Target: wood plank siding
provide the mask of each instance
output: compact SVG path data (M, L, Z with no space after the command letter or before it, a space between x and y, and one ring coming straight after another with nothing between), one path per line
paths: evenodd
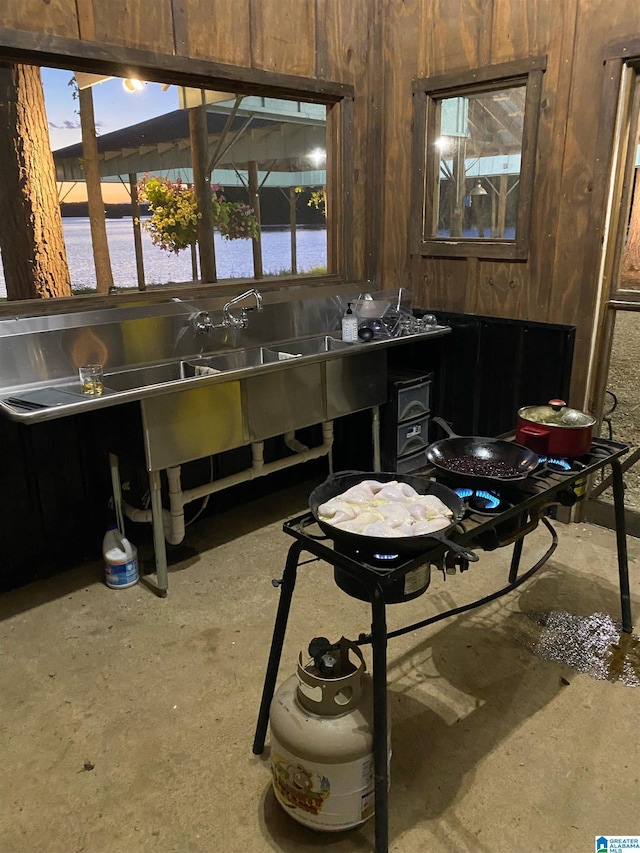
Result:
M385 223L381 266L383 286L392 286L405 272L417 303L428 309L577 325L577 336L572 385L572 403L584 405L587 364L597 284L597 268L592 262L592 246L601 240L600 226L604 216L604 191L593 176L603 171L595 150L603 119L609 122L613 136L612 118L601 101L605 71L603 60L608 46L636 38L640 31L640 6L633 0L608 4L592 0L416 0L387 0L383 5L385 110L382 161L385 165L383 205ZM531 225L531 249L524 263L476 259L441 259L409 254L409 223L410 175L404 166L413 110L408 96L412 77L427 77L546 54L548 63L544 74Z
M348 272L357 278L371 278L385 288L410 283L416 304L433 309L573 324L578 327L573 387L575 402L582 402L597 280L588 246L601 235L593 232L593 202L603 203L602 187L593 186L597 134L601 118L605 51L612 45L640 35L640 8L635 0L605 4L598 0L375 0L161 0L113 0L108 4L94 0L3 0L3 27L225 63L240 67L348 83L355 87L350 145L353 154L352 265ZM531 250L525 262L466 259L436 259L409 254L411 171L412 80L535 56L546 55L532 214Z

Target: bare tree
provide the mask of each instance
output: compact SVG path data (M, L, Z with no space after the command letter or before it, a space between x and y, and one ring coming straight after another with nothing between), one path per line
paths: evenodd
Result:
M71 296L71 286L58 199L40 71L37 66L0 64L0 241L8 299L13 300Z
M84 89L78 88L78 98L80 113L83 153L83 163L86 185L94 262L98 293L107 293L114 284L107 239L104 204L102 196L99 166L99 156L96 135L92 91L90 86Z

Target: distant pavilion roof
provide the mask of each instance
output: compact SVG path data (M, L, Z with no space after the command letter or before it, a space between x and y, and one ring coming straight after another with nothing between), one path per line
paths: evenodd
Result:
M314 149L326 147L325 127L318 123L294 122L256 116L234 116L230 121L228 114L209 110L207 116L210 156L214 153L229 121L228 133L220 145L220 151L215 166L215 170L247 170L249 161L256 161L259 171L292 173L290 179L284 183L298 184L302 173L307 172L316 178L307 184L312 185L324 182L318 177L325 172L309 170L308 154ZM181 172L191 174L191 149L188 110L178 110L96 137L100 159L100 173L103 180L127 179L130 174ZM77 143L53 152L57 181L84 181L82 143Z

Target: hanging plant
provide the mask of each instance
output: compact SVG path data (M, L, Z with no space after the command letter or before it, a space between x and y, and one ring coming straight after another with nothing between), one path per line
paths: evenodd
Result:
M179 179L172 181L167 178L145 175L138 185L140 201L148 203L151 217L140 224L149 233L154 244L165 250L176 254L196 244L198 239L198 221L201 217L193 188ZM226 240L245 239L259 236L259 227L256 215L251 206L237 202L227 202L219 185L211 184L211 198L214 225Z
M259 235L259 225L254 210L250 205L240 202L224 202L222 203L223 209L224 221L219 221L219 229L222 236L228 240L257 238Z

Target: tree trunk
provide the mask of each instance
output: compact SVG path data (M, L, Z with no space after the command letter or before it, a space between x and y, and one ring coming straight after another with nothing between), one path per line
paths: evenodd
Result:
M101 184L92 93L91 86L84 89L78 88L83 154L83 167L85 176L93 253L98 293L107 293L114 285L107 239L104 204L101 191Z
M67 261L43 92L39 68L34 66L0 64L0 240L8 300L15 300L71 296L71 286Z
M619 278L622 283L631 283L638 287L640 283L640 170L636 170L635 184L626 246L623 253Z

